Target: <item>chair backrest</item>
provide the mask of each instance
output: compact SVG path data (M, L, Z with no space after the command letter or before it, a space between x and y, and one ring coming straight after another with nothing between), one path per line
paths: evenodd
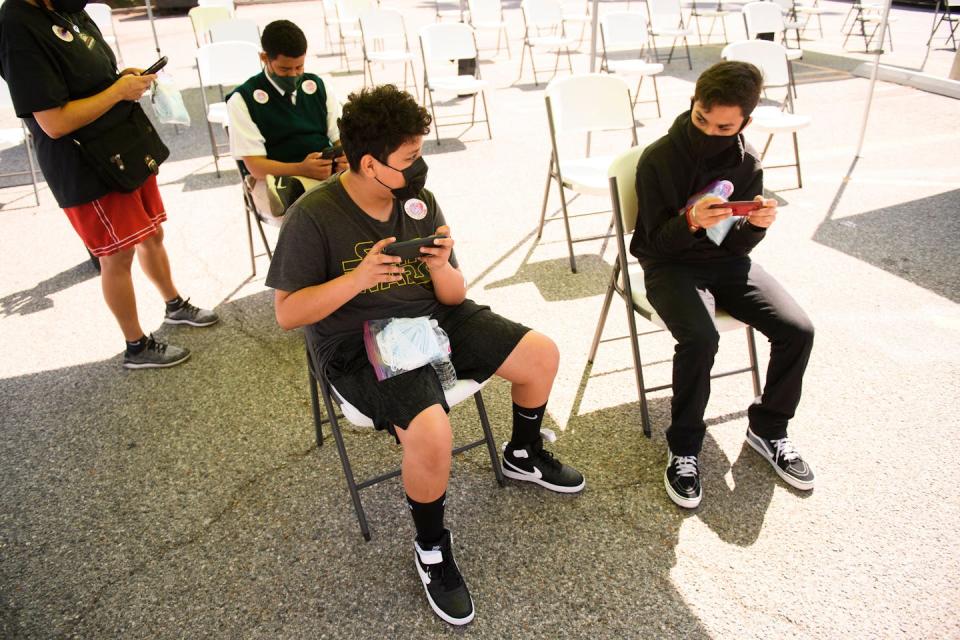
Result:
M260 46L260 34L258 26L256 22L252 20L234 18L227 20L217 22L210 26L209 30L211 42L215 43L220 42L236 41L252 43L258 47Z
M744 17L748 38L754 38L759 33L772 33L779 34L785 29L781 7L773 2L752 2L743 6L741 10Z
M550 81L545 91L552 117L554 130L558 133L575 133L627 129L633 129L635 125L629 86L621 77L596 73L570 76Z
M231 16L229 10L224 7L198 7L191 8L188 14L192 24L195 36L198 43L207 41L207 35L212 25L220 21L229 20Z
M252 76L258 74L262 69L259 54L259 47L247 42L231 42L213 43L201 46L197 51L197 62L202 86L220 85L225 86L231 86L241 84Z
M419 33L422 51L425 64L433 62L447 62L451 60L470 59L477 57L476 43L473 30L468 24L452 23L439 23L428 25L422 28Z
M503 18L501 0L468 0L468 4L470 23L485 24L496 24L502 22Z
M359 20L363 39L366 46L371 47L374 40L386 40L390 42L383 46L388 49L405 47L406 41L406 31L405 24L402 14L394 9L387 9L373 8L361 14Z
M611 12L600 17L600 23L603 45L606 51L641 49L647 44L647 19L643 13L623 11L621 12Z
M617 156L611 163L608 169L608 176L611 182L610 191L615 211L619 211L619 219L622 224L622 233L630 233L635 229L638 212L638 195L636 189L636 178L638 161L644 149L644 146L637 145Z
M794 0L771 0L780 7L782 14L787 14L795 10L795 5Z
M671 29L678 28L682 23L682 12L680 0L646 0L647 12L650 26L655 30L664 29Z
M355 22L359 20L360 16L374 7L372 0L335 0L335 4L338 18L341 22Z
M725 60L748 62L760 69L763 75L765 87L785 87L789 85L789 69L787 59L787 49L778 43L762 40L749 40L728 44L721 53L721 57Z
M562 4L557 0L522 0L521 5L526 26L529 28L548 29L554 28L562 26Z
M198 0L198 7L208 8L209 7L219 7L227 9L232 18L235 14L235 5L234 0Z
M109 5L101 3L89 3L83 8L104 36L115 35L112 18L112 9Z

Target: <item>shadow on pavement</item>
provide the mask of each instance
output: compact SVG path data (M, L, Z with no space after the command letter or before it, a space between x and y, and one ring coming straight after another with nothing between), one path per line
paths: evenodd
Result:
M90 261L85 260L77 265L39 283L32 288L11 294L0 299L0 311L5 316L16 315L27 315L51 308L54 304L50 296L82 282L98 276L99 274Z

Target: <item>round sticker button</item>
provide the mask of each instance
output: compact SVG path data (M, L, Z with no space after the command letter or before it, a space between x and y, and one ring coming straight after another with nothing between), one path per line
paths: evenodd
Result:
M57 25L53 25L52 28L54 34L60 39L65 42L72 42L74 39L73 34L67 29L61 26Z
M428 212L427 205L420 199L413 198L408 200L404 204L404 211L409 217L415 220L421 220L425 218Z
M308 79L301 83L300 88L305 94L310 95L314 94L317 90L317 84L313 79Z
M253 93L253 98L257 103L261 104L265 104L269 101L269 96L266 91L260 89L256 89Z

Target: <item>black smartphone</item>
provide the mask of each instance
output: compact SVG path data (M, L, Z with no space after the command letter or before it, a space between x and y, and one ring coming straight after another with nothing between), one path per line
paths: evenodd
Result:
M168 59L166 56L162 56L162 57L149 67L143 71L142 71L140 75L149 75L154 74L158 72L167 65Z
M343 155L343 150L341 146L337 146L335 147L331 147L322 151L321 156L322 159L329 159L331 160L339 157Z
M434 240L449 237L445 235L432 235L427 237L411 240L399 242L395 242L387 246L383 249L383 253L389 255L398 256L407 259L413 259L425 254L420 253L420 247L429 246L434 246Z

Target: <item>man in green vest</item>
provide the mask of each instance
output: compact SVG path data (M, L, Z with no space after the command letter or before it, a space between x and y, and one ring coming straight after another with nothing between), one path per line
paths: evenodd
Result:
M266 25L261 36L261 59L265 70L246 81L227 96L230 141L232 156L241 159L248 175L245 179L259 211L277 216L282 214L285 207L277 192L282 189L287 177L298 179L305 189L309 189L334 173L339 162L346 167L346 158L333 148L339 147L339 133L337 123L341 110L340 103L320 77L303 71L308 43L302 30L289 20L279 20Z

